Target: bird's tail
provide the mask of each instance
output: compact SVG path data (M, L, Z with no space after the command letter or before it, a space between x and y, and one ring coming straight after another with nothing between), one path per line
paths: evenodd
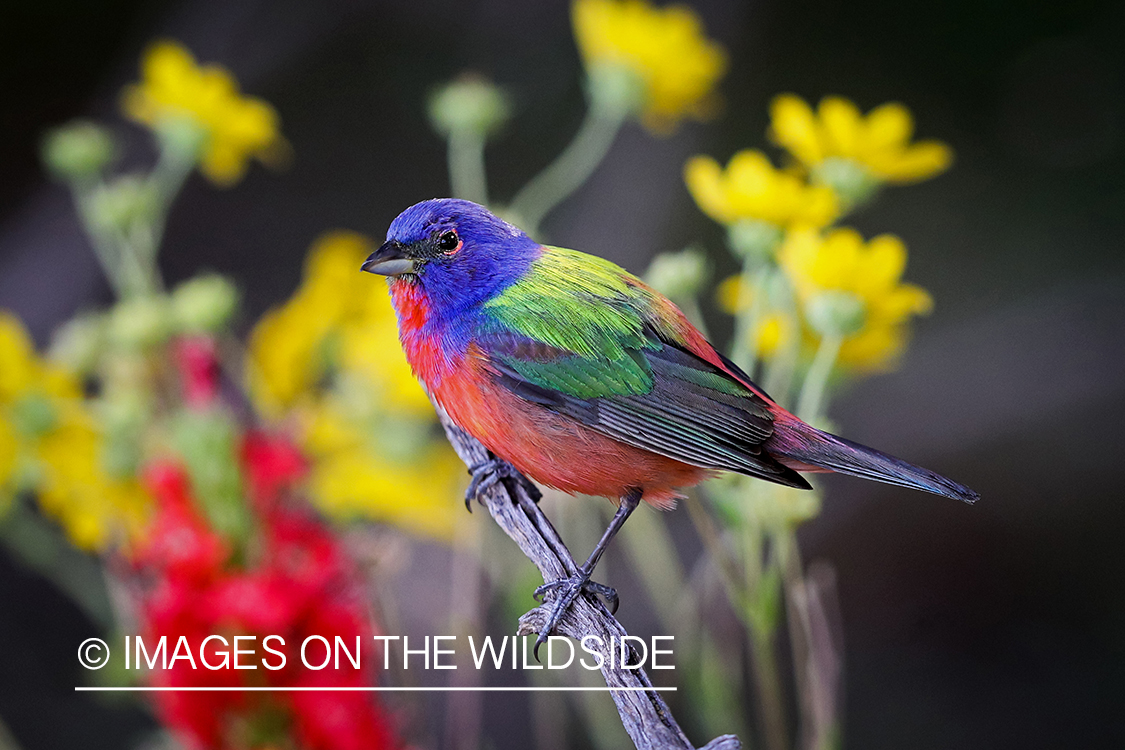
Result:
M769 452L784 464L798 470L825 470L924 491L972 503L979 499L978 493L939 474L868 447L816 429L793 417L793 422L785 426L790 429L775 432L768 446Z

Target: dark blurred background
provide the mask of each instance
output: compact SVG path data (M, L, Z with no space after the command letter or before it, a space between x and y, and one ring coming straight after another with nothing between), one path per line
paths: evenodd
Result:
M851 480L831 481L825 513L801 531L805 555L829 560L838 570L846 639L845 746L853 749L1125 747L1125 440L1125 79L1125 4L1118 2L958 2L694 0L710 31L732 54L722 117L658 140L630 125L590 184L547 220L550 240L608 257L639 273L652 255L703 237L721 265L721 232L694 207L679 177L684 159L697 152L725 160L738 148L763 145L769 99L788 90L815 101L828 92L846 95L865 109L897 99L913 109L921 136L946 140L958 153L953 171L918 187L890 190L853 222L868 236L888 230L904 237L911 251L907 277L932 291L937 310L916 325L915 341L898 372L860 382L837 400L831 414L848 434L950 475L982 493L975 508ZM418 200L448 193L443 144L424 124L426 92L465 69L480 71L507 87L518 105L516 118L488 152L494 196L503 201L567 142L582 116L583 101L566 3L511 0L330 1L187 0L183 2L7 0L0 11L0 306L20 313L41 341L71 313L110 299L63 189L47 180L37 162L37 142L44 129L80 114L116 122L130 139L126 162L148 160L147 139L115 114L118 88L136 77L139 52L155 36L177 37L201 59L232 68L246 91L275 104L296 158L282 175L255 168L235 189L218 190L194 176L174 209L162 265L173 282L204 266L234 275L247 291L247 322L292 292L309 242L326 228L345 227L379 237L399 210ZM95 630L62 595L0 553L0 716L23 749L128 747L152 725L141 711L76 694L75 644Z

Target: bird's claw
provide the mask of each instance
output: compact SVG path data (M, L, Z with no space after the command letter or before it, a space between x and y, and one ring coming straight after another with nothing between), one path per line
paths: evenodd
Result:
M495 483L504 479L513 479L520 483L532 500L537 503L542 497L541 493L535 485L507 462L499 458L493 456L488 459L470 468L471 480L465 494L465 503L468 511L472 513L472 501L480 498L480 494Z
M543 603L548 593L553 592L551 609L546 622L538 634L533 650L533 654L538 662L538 650L556 628L566 612L578 597L584 592L594 598L601 597L610 608L611 613L616 613L619 603L619 598L616 590L609 586L589 580L591 572L581 568L570 578L556 580L542 585L533 592L533 596L537 602Z

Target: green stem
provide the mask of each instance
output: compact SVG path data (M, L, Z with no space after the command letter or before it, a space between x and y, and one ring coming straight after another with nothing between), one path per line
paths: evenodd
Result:
M806 376L800 395L796 414L804 420L811 423L819 419L828 380L837 359L844 338L838 334L828 334L821 339L817 352Z
M114 625L114 618L101 568L93 559L72 547L59 530L17 499L0 520L0 540L16 559L49 581L82 609L89 618L104 632L110 632Z
M595 101L590 107L575 137L557 158L518 192L510 206L510 212L523 223L524 230L535 236L544 217L586 181L603 160L626 119L627 113L622 110L598 105Z
M788 405L802 340L802 324L794 291L785 274L778 274L783 282L774 286L784 290L780 306L785 317L785 329L789 335L784 338L777 354L771 361L769 369L765 377L765 389L776 401L784 406Z
M87 183L72 183L72 190L75 203L84 230L90 242L96 257L116 297L121 298L125 292L125 283L120 277L120 250L115 241L105 232L99 230L94 216L93 197L96 187Z
M735 319L731 359L753 378L758 350L756 338L763 310L763 299L767 281L770 274L770 267L757 259L748 257L744 260L740 280L738 307L739 311Z
M487 206L488 198L487 182L484 158L485 139L483 133L471 128L454 128L449 136L447 156L452 196Z
M765 745L768 750L787 750L788 742L783 698L779 673L773 643L772 635L750 628L748 631L751 643L752 655L751 661L762 715Z

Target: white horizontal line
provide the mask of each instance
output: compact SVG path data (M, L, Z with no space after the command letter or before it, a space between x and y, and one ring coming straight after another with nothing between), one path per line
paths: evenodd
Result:
M577 687L573 686L551 687L538 686L442 687L419 686L413 687L314 687L308 686L286 687L232 687L228 686L216 687L195 686L187 687L116 686L78 686L73 689L78 692L450 692L465 691L488 692L611 692L677 691L677 687Z

